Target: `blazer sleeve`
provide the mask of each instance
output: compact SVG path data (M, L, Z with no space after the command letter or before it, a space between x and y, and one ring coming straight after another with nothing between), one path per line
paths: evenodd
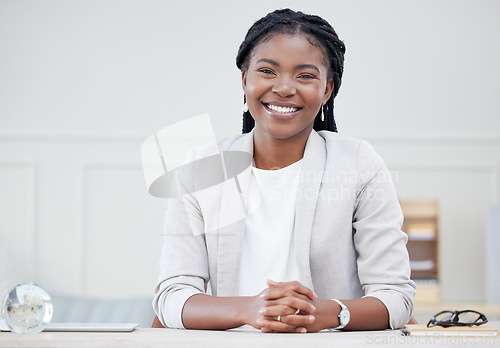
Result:
M410 319L413 309L413 300L416 290L415 284L410 278L409 256L406 247L408 237L401 229L403 218L390 173L382 160L367 142L362 142L358 150L358 183L355 207L353 219L354 237L354 243L357 254L358 275L366 296L374 297L382 301L388 310L391 329L402 328Z
M205 240L203 217L197 201L194 194L184 193L180 191L180 197L168 199L163 232L163 243L160 260L160 273L159 280L155 288L155 294L153 305L155 312L163 325L170 328L184 328L182 320L182 311L185 303L191 296L204 292L204 287L209 278L208 261L208 255Z

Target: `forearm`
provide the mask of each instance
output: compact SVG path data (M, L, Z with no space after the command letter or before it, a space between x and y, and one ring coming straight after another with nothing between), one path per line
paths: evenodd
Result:
M237 327L248 324L258 328L262 326L257 320L261 317L263 302L262 297L266 297L266 291L264 295L253 297L218 297L202 294L193 295L185 302L182 312L182 319L184 327L188 329L223 330ZM376 330L389 328L389 314L384 304L375 297L366 297L361 299L351 300L341 300L350 311L350 321L344 330ZM338 303L329 299L316 299L311 302L315 306L314 314L301 307L302 313L311 313L306 315L292 316L298 318L305 318L313 315L315 320L310 324L306 324L303 320L299 325L288 320L288 316L282 317L281 323L275 322L275 318L268 320L264 327L277 324L282 325L287 323L292 327L305 327L308 333L339 326L339 315L341 308ZM270 328L271 332L277 329Z
M344 329L347 330L376 330L389 328L389 314L384 304L376 298L372 297L366 297L361 299L349 300L339 300L349 309L350 315L350 320L348 324ZM315 304L318 310L313 314L316 319L307 332L316 331L328 328L333 328L340 325L338 316L341 309L340 305L334 301L330 300L316 300Z
M184 305L182 312L182 320L185 328L190 329L223 330L238 327L242 325L248 324L248 320L245 314L252 301L252 297L219 297L202 294L198 294L190 297Z
M298 310L307 313L315 312L316 308L311 303L316 296L313 291L296 282L284 283L290 288L284 289L281 295L275 293L278 283L268 280L269 287L258 295L243 297L216 297L203 294L192 295L185 303L182 312L182 321L185 328L194 329L204 329L223 330L238 327L246 324L267 332L264 328L266 322L275 321L278 316L288 316ZM306 332L304 326L314 321L313 317L306 315L295 316L294 323L279 322L279 332Z

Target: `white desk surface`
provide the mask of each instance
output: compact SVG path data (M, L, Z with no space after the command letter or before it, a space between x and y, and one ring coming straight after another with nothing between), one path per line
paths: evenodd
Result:
M500 338L485 338L445 337L441 338L407 337L401 336L400 330L392 331L334 332L324 332L308 334L265 334L253 329L239 329L224 331L183 330L167 329L155 329L145 328L126 333L43 332L38 334L16 334L5 332L0 332L0 347L118 347L122 348L133 347L197 347L226 347L230 348L239 347L301 348L340 347L370 347L381 343L385 347L396 347L400 348L405 345L409 347L429 346L442 347L474 347L483 346L500 347ZM491 325L500 328L500 322L490 322Z

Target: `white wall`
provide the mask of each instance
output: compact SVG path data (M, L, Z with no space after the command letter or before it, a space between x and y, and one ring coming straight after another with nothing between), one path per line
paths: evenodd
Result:
M147 195L140 163L140 144L151 133L179 120L205 112L210 113L217 137L240 133L242 98L239 73L233 59L249 25L273 9L286 6L319 14L331 22L347 46L345 78L336 102L336 119L341 132L369 139L394 172L401 199L439 199L441 211L441 269L444 300L484 300L484 236L487 205L498 201L500 194L500 90L499 1L443 0L404 1L400 0L258 1L246 2L226 1L34 1L0 0L0 296L17 282L34 280L53 293L105 297L151 296L156 277L164 202Z

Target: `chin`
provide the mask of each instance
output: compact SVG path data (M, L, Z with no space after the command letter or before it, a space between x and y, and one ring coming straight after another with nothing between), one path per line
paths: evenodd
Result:
M276 139L283 140L289 139L302 135L304 135L306 132L308 136L310 132L310 129L308 128L300 130L295 129L291 130L290 129L286 129L286 127L280 127L279 129L275 129L269 130L269 134L274 138Z

